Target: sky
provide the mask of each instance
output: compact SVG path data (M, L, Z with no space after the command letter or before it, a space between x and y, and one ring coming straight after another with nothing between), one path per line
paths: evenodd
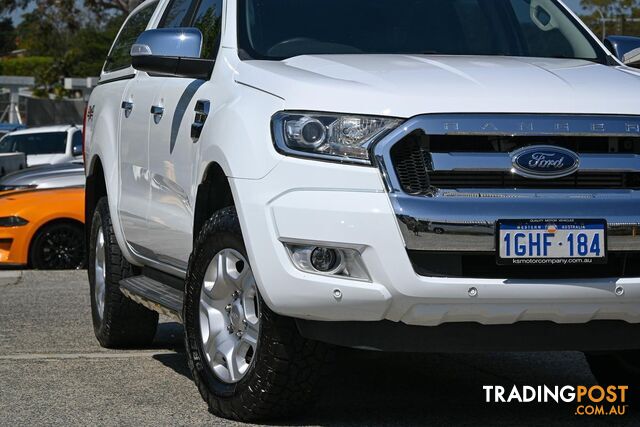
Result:
M565 3L576 12L580 12L583 10L580 6L580 0L564 0ZM11 14L11 16L13 19L14 24L16 24L20 22L20 15L24 12L22 11L16 11Z

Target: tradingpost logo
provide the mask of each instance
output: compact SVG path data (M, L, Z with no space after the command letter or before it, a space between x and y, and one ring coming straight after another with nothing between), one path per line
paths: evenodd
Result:
M591 386L584 386L580 385L550 386L543 385L533 386L514 386L510 388L497 385L483 385L486 403L511 404L545 403L554 404L575 404L575 416L620 416L627 414L629 385Z

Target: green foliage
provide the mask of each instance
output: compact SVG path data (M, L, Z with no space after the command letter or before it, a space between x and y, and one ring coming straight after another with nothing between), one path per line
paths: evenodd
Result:
M18 47L24 49L32 56L2 60L0 64L0 74L35 76L38 87L34 92L37 96L46 96L50 94L61 97L66 94L62 86L62 80L66 77L79 77L98 76L111 45L124 19L124 15L110 16L93 16L93 22L82 22L68 19L64 20L57 19L59 12L50 11L45 15L35 12L23 14L23 20L17 28L18 40ZM94 22L103 19L100 23Z
M30 57L4 59L0 60L0 75L29 76L33 76L41 73L45 73L47 69L51 68L54 62L54 58L50 57L36 56Z

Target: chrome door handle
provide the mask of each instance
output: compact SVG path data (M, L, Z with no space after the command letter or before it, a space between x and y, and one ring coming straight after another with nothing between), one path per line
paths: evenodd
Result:
M206 100L197 100L195 108L195 118L193 123L191 127L191 138L194 143L198 141L200 137L206 121L208 117L210 109L210 101Z
M125 117L128 118L130 115L132 111L134 106L133 102L125 101L123 101L121 105L121 109L123 109L125 113Z
M151 109L151 114L156 115L163 115L164 111L164 107L158 106L152 106Z
M164 107L158 106L152 106L150 111L154 118L154 121L157 125L160 121L164 113Z

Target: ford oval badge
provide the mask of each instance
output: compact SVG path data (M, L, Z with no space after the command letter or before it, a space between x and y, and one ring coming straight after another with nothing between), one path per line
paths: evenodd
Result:
M513 168L512 172L528 178L549 179L564 177L572 174L578 170L580 162L579 156L575 153L569 150L558 147L542 145L526 147L515 151L510 154L512 160Z

